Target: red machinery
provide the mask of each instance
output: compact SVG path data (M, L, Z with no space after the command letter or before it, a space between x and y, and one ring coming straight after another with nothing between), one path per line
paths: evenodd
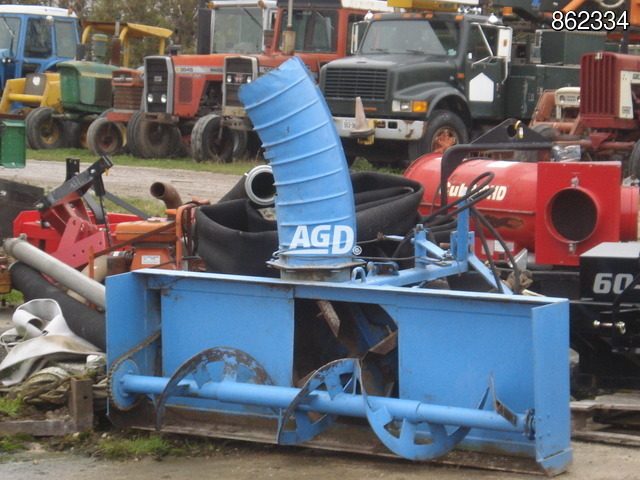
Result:
M159 182L152 184L151 195L165 202L167 218L150 217L107 192L102 185L101 175L114 164L106 157L102 157L84 172L77 172L79 161L69 159L67 165L67 181L37 202L35 210L21 212L14 220L13 236L25 235L28 242L73 268L81 268L88 264L92 265L94 259L107 255L121 259L107 264L107 274L144 268L162 268L175 270L197 268L193 255L194 246L190 235L194 209L200 203L194 202L184 204L172 186ZM92 184L99 197L106 197L129 210L134 214L107 213L86 193Z
M106 157L102 157L83 172L79 172L79 160L67 159L67 181L62 185L40 199L36 205L36 210L22 211L14 221L13 232L14 236L25 234L28 242L70 266L77 268L87 265L95 252L106 249L114 243L113 227L120 222L138 220L147 216L137 211L133 214L106 213L96 205L94 200L85 194L92 185L98 190L99 195L107 195L101 181L101 175L114 164Z
M490 171L495 175L490 185L495 188L491 195L477 204L477 208L508 244L514 254L525 248L534 255L534 263L541 265L578 266L580 254L603 242L631 241L637 238L638 188L620 186L620 164L616 162L551 162L529 163L484 159L469 159L457 167L449 177L446 190L451 201L463 195L471 183L481 174ZM440 206L441 163L442 155L432 154L420 158L405 172L405 176L423 184L425 188L421 213L428 214Z

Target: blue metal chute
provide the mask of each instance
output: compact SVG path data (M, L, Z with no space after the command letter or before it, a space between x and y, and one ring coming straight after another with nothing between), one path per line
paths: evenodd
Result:
M240 88L239 96L263 143L265 154L272 168L277 194L275 199L280 247L278 266L294 268L325 267L333 268L352 263L352 250L355 245L355 210L352 187L341 142L321 93L313 83L304 64L296 56L268 74Z

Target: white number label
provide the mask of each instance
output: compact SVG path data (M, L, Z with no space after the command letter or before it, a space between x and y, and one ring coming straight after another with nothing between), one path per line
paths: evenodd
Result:
M611 293L618 294L622 293L625 289L632 281L634 277L632 274L626 273L615 274L609 273L600 273L595 276L593 287L593 292L599 294L606 294ZM634 287L638 289L638 286Z

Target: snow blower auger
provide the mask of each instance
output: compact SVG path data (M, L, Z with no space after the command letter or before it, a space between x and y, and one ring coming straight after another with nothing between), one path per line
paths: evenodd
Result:
M241 99L265 146L275 179L279 248L270 264L281 272L281 278L143 269L107 278L107 351L109 367L110 417L116 425L184 433L404 457L415 460L441 459L462 464L482 464L476 452L508 455L507 469L537 469L551 476L566 471L571 461L569 403L568 300L514 295L472 254L473 234L469 232L464 207L458 210L458 227L445 248L431 242L428 229L419 225L409 237L415 249L413 266L399 268L395 260L365 262L356 243L354 203L346 161L326 105L300 61L296 58L240 89ZM472 275L486 280L489 289L502 293L438 290L428 287L449 276Z

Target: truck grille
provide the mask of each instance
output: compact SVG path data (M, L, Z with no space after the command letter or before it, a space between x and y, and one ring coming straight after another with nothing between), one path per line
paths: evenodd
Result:
M345 98L352 99L359 96L364 100L369 100L384 101L386 98L387 82L387 71L382 69L373 69L369 70L349 68L328 68L326 72L323 95L324 93L325 98Z
M171 113L173 106L173 71L171 67L172 63L170 58L165 56L150 56L145 58L145 88L146 96L145 101L146 111L152 113ZM161 101L163 94L166 101ZM149 98L154 99L149 102Z

